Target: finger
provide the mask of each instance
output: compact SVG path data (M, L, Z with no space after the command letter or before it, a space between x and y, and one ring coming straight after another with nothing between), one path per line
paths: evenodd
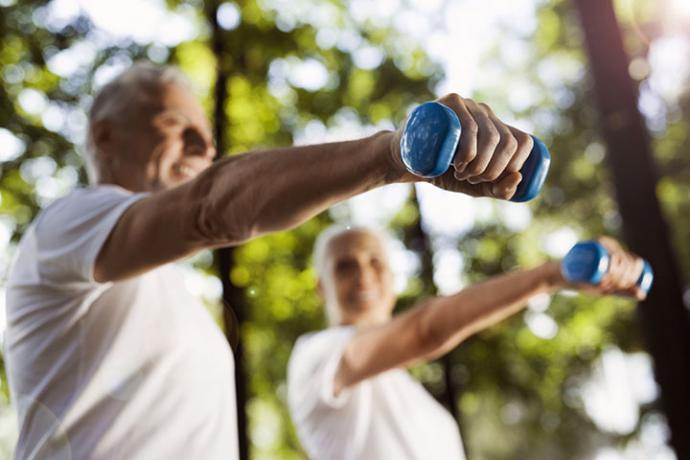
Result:
M466 105L464 100L457 94L452 93L443 97L438 100L455 112L459 119L462 127L462 132L456 152L453 165L456 171L462 172L471 161L476 157L477 147L477 140L478 126L472 115Z
M627 297L631 297L635 299L640 301L646 299L647 295L643 290L636 286L623 290L616 290L612 293L619 296Z
M517 189L518 185L522 179L522 175L518 172L513 172L506 175L495 182L485 182L481 184L490 186L492 197L507 200L513 197Z
M513 159L518 151L519 144L510 127L499 120L486 105L486 108L489 118L495 126L499 136L499 143L494 147L494 151L486 168L477 178L481 181L487 181L492 182L499 178L504 172L507 166Z
M625 254L625 252L621 247L617 241L609 237L603 236L599 236L596 241L602 245L606 251L609 257L609 266L607 272L614 274L614 275L618 273L618 268L620 264L621 254Z
M631 281L631 265L627 258L621 264L618 280L615 280L617 290L618 289L630 289L633 284Z
M489 116L484 107L470 100L466 100L466 104L477 124L478 129L477 134L477 148L475 158L468 164L463 172L456 175L459 180L467 180L471 183L476 183L483 182L479 178L484 172L489 164L501 139L501 135L498 128Z
M615 275L613 282L618 286L624 287L628 287L630 285L627 281L630 276L630 268L631 262L626 253L623 252L613 253L617 264Z
M630 261L629 264L629 271L627 281L629 286L634 287L636 286L644 267L644 262L640 257L629 254L628 256Z
M614 286L610 279L604 278L603 277L598 286L599 291L604 294L608 293L612 291Z
M518 146L516 151L509 163L504 170L508 171L520 171L531 153L534 146L534 140L531 135L511 126L508 126L516 140L517 140Z
M624 250L618 241L610 237L605 236L601 236L596 240L604 246L607 251L611 254L615 252L620 252Z
M484 182L476 184L471 184L467 181L457 181L449 170L447 173L430 181L433 184L445 190L463 193L475 197L488 197L509 200L515 193L518 185L522 178L521 174L517 172L508 174L496 182Z
M633 283L636 284L642 275L644 271L645 260L638 256L634 256L635 262L635 266L633 272Z
M624 282L627 270L627 266L625 262L625 254L621 252L613 252L611 255L611 267L608 272L612 275L610 280L615 286L619 286Z
M482 189L465 181L458 181L455 177L455 172L451 169L450 169L440 176L427 180L432 184L442 189L447 191L463 193L475 197L484 196Z
M620 268L621 276L613 290L615 294L624 296L633 297L639 300L642 300L646 297L646 293L637 286L637 281L643 269L643 262L641 258L628 253L619 253L621 264Z
M617 279L615 281L618 289L630 290L634 287L639 276L642 270L642 263L637 257L625 252L619 252L617 256L620 262Z
M635 262L633 258L629 255L625 253L621 255L622 263L621 273L621 277L619 282L621 287L627 289L631 288L634 284L635 280L635 275L634 271L635 267Z
M613 287L618 286L621 275L620 257L619 253L615 252L609 252L609 262L608 267L599 284L600 286L605 287Z

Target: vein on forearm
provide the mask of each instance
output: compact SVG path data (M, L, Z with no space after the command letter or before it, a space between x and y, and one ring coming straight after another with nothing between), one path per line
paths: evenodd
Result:
M385 138L380 134L354 141L279 149L236 156L221 161L209 168L199 186L197 196L205 202L200 220L204 232L210 233L209 237L219 243L238 243L265 233L292 228L337 202L389 182L390 169L381 150L387 147Z

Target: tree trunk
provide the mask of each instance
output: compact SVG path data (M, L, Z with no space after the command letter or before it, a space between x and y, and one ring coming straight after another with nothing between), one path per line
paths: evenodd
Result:
M439 294L433 278L434 271L433 262L433 249L428 235L424 229L422 216L416 188L413 187L412 194L412 199L418 213L418 219L407 230L407 241L408 247L419 255L421 266L420 278L423 284L423 296L431 296ZM448 355L444 355L440 360L444 373L445 393L441 401L449 411L460 427L460 416L458 408L458 389L456 384L453 379L451 361Z
M628 60L611 0L574 0L583 27L600 115L602 132L608 148L608 164L611 169L625 236L631 248L649 261L655 273L654 285L647 299L639 305L638 312L646 342L654 361L655 376L661 388L661 398L671 431L671 444L679 459L690 459L690 321L683 301L681 279L671 243L670 233L656 196L656 174L649 137L637 107L638 99L637 89L628 74Z
M241 334L241 326L246 318L246 300L243 290L232 282L230 275L234 260L234 254L235 248L223 248L216 251L214 258L222 285L223 307L223 323L226 337L233 349L235 365L235 382L239 459L245 460L249 458L246 408L248 397L244 352ZM208 20L212 27L212 46L216 59L216 78L214 96L214 135L219 158L223 156L229 147L226 142L225 133L228 121L225 109L227 98L227 83L229 75L227 58L225 54L223 32L219 26L217 19L217 12L221 2L215 0L206 6Z

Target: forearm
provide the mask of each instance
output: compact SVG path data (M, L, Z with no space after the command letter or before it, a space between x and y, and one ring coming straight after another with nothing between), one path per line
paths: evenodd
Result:
M337 202L362 192L401 179L401 174L392 167L389 151L392 133L382 132L370 137L353 141L278 149L241 155L221 161L204 172L194 193L205 203L202 207L205 214L199 218L201 231L216 244L234 244L265 233L287 229L296 226Z
M98 281L110 281L124 279L186 256L201 249L238 244L261 234L291 228L320 212L336 202L369 189L395 181L410 180L410 176L391 160L390 142L394 141L394 133L382 132L376 135L355 141L277 149L240 155L218 161L186 184L149 195L131 206L119 220L98 256L94 272Z
M519 271L497 277L471 287L451 296L428 299L421 304L397 316L386 324L363 331L354 337L344 351L335 380L336 393L345 387L392 368L408 366L418 361L437 357L453 348L470 335L494 324L519 311L530 297L543 292L549 292L564 286L557 262L550 262L530 270Z
M424 313L420 318L420 335L430 358L440 356L456 346L468 337L505 319L523 309L530 298L538 294L551 292L564 286L564 282L560 274L559 263L549 262L532 269L519 271L493 278L465 289L454 295L445 297L437 297L424 307Z

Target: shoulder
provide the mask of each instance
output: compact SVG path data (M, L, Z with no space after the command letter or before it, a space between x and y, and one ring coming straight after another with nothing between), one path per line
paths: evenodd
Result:
M331 327L318 331L308 333L301 335L297 340L293 352L304 349L323 349L328 346L333 346L347 341L356 333L356 329L352 326L337 326L335 327Z
M120 187L111 185L102 185L86 188L77 188L65 196L57 200L40 212L35 221L35 226L39 235L45 231L52 233L57 229L67 226L73 226L85 223L96 223L106 215L122 206L126 206L144 195L131 192Z
M84 210L95 207L107 207L127 200L136 195L135 193L117 186L111 185L100 185L98 186L76 188L63 197L56 200L43 210L40 215L49 215L72 209L84 211Z
M339 326L304 335L299 338L294 348L288 365L287 380L289 406L296 420L303 420L310 417L311 411L318 408L327 409L341 408L349 399L350 391L343 391L339 396L335 396L333 387L337 370L343 351L357 330L351 326Z
M350 326L338 326L302 335L297 340L291 354L288 367L288 373L293 375L302 371L309 373L313 372L318 368L330 360L335 356L339 358L343 348L349 341L356 332L355 328Z

